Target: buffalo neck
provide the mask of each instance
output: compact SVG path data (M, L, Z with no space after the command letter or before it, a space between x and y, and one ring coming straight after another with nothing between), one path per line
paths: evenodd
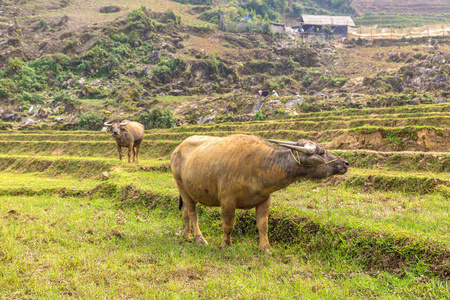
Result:
M267 189L272 192L286 187L292 183L307 175L310 167L301 166L295 161L290 152L290 150L279 150L273 149L270 154L265 158L265 162L263 163L268 171L261 174L264 178L264 184Z
M128 138L128 132L122 131L121 131L119 135L113 135L113 136L117 141L122 142L127 140Z
M286 181L286 186L298 180L302 177L308 175L308 170L312 167L303 166L299 165L297 161L293 157L291 150L276 150L276 164L285 171L286 176L285 183Z

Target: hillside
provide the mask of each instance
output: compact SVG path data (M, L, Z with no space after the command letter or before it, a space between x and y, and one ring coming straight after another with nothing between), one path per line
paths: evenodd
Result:
M141 115L157 107L168 108L175 112L179 124L252 120L259 109L263 118L275 119L310 111L335 110L344 107L376 107L441 102L448 98L449 84L449 41L445 38L393 41L353 41L307 44L262 31L235 33L218 31L215 24L203 20L203 11L212 7L185 5L170 1L119 3L105 7L96 2L75 1L47 2L43 5L30 1L23 4L7 1L1 2L4 15L0 24L2 31L0 50L2 69L0 73L0 119L9 127L76 128L81 116L89 112L98 120L126 118L139 120ZM257 90L277 90L280 99L256 98Z

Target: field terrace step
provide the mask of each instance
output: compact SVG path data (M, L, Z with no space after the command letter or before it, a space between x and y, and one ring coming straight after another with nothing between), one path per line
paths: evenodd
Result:
M355 109L347 109L330 111L326 111L306 113L299 114L291 118L315 117L328 116L348 116L373 115L381 115L404 114L422 113L437 112L450 112L450 103L439 104L416 105L393 107L377 108Z
M65 173L70 174L78 174L82 177L100 177L101 172L111 170L117 166L130 172L141 171L170 171L170 162L168 157L164 158L153 158L147 159L142 156L139 165L133 164L128 164L126 160L120 161L113 153L111 158L64 156L10 155L0 154L0 171L27 172L33 172L37 171L55 174ZM450 171L450 153L446 152L439 153L417 152L382 152L366 150L353 150L349 151L341 150L331 150L331 152L348 161L351 167L349 174L356 169L365 169L390 172L412 172L419 175L426 174L436 175L441 178L446 179Z
M284 122L271 121L258 123L250 123L238 125L229 123L225 124L204 126L188 126L162 130L146 130L144 142L156 139L182 140L189 136L197 134L206 134L220 136L239 133L252 134L259 134L264 136L263 132L283 131L314 132L337 130L357 130L361 128L361 131L375 130L379 128L413 127L417 128L418 126L427 127L432 127L431 125L438 127L445 128L450 127L450 117L429 118L408 119L376 120L372 122L365 119L349 121L334 121L319 123L306 121ZM32 135L19 133L0 135L0 141L65 141L69 142L76 141L114 141L110 134L94 132L72 133L52 131L53 132L37 133Z
M139 165L133 164L129 164L125 161L121 161L117 158L98 158L76 157L62 157L42 156L8 155L0 154L0 172L28 173L37 172L41 172L53 175L67 174L81 178L94 178L101 179L103 171L110 171L116 168L120 168L129 172L146 171L170 171L170 166L169 161L156 159L148 160L141 160Z
M448 261L450 254L448 229L449 223L448 218L449 202L439 195L435 194L412 197L401 193L378 191L361 191L351 187L331 186L306 181L295 183L287 188L274 193L269 221L269 238L273 244L286 243L327 252L344 251L347 259L357 259L369 269L393 272L412 263L422 262L431 267L432 272L444 278L449 278ZM173 213L177 212L178 193L168 173L154 173L137 175L141 178L127 178L123 181L115 180L106 182L65 178L42 177L38 174L8 175L8 182L0 181L0 195L26 195L57 194L61 197L98 197L110 199L117 207L129 205L143 205L149 208L157 207ZM256 223L253 211L238 210L235 225L235 233L256 235ZM220 212L216 209L199 206L201 226L217 226L220 222ZM29 186L23 187L24 182L30 182ZM138 182L139 186L134 185L129 182Z
M437 173L445 172L450 173L450 152L430 152L410 151L388 152L384 152L369 150L332 150L329 151L348 161L352 167L366 169L380 169L394 171L421 171Z
M410 126L427 126L446 127L450 126L450 112L445 115L432 115L416 117L406 116L402 117L390 116L383 118L377 116L341 117L333 117L332 119L318 120L310 120L306 119L298 120L275 120L244 122L224 123L207 125L193 125L176 127L168 129L154 129L145 131L146 136L156 133L165 132L203 132L226 131L232 132L238 131L290 130L313 131L354 128L365 126L391 127ZM0 140L24 140L43 141L47 140L51 141L92 140L103 140L111 134L98 131L44 131L4 131L0 136Z
M256 131L283 130L318 131L340 129L358 128L364 126L389 127L420 126L432 126L444 128L450 126L450 115L448 116L409 118L394 118L378 119L356 118L345 120L322 121L318 122L314 121L277 121L255 122L251 122L244 124L223 123L223 124L200 126L191 126L177 127L171 130L166 130L169 132L223 132L246 131L251 132ZM150 134L155 131L146 133Z
M447 190L450 186L450 177L449 173L415 172L392 171L386 170L350 168L348 172L344 175L331 177L325 180L327 182L333 185L341 185L349 187L355 187L364 191L377 190L404 192L403 193L423 194L437 193L445 195Z
M235 132L233 133L254 134L266 138L295 141L306 138L323 144L329 150L353 150L362 149L382 151L412 151L435 152L444 152L448 150L450 138L450 129L445 129L423 126L410 126L408 127L389 128L377 127L363 127L352 129L329 130L320 132L304 132L296 130L280 130L249 132ZM17 154L63 156L86 156L111 157L117 153L115 143L111 138L101 141L0 141L0 153L7 154ZM162 157L167 157L175 148L180 143L186 138L195 134L190 132L172 133L163 131L152 134L142 143L141 154L143 159ZM214 132L196 133L218 136L226 136L230 132L224 131L220 132Z

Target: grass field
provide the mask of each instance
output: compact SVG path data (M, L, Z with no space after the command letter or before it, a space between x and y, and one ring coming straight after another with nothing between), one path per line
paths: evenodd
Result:
M380 27L399 27L403 28L412 26L413 27L418 27L427 25L440 24L448 24L450 20L450 14L444 12L441 14L428 15L410 14L367 14L355 18L355 24L358 26L372 26L377 25Z
M134 299L138 298L183 299L444 299L450 298L450 240L448 234L450 223L450 154L448 150L449 105L423 105L407 107L302 114L286 120L177 127L172 129L147 131L139 166L119 161L112 137L99 132L4 131L0 136L0 299L56 299L81 298ZM348 174L320 182L302 181L274 193L269 221L269 237L272 247L272 255L261 255L257 249L258 239L253 210L238 212L231 248L220 248L221 231L220 208L199 207L200 227L210 245L199 247L179 236L182 222L177 206L177 191L168 162L171 151L185 138L194 134L228 135L233 133L254 133L264 137L295 140L304 137L323 142L331 151L349 161L351 165ZM106 181L101 173L110 173Z

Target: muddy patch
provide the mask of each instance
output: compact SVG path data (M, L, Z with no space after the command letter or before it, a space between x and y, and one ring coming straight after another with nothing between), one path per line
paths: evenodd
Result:
M334 140L330 142L322 144L323 146L329 149L378 149L382 147L382 143L383 137L380 131L367 134L355 135L357 136L347 133L342 135L338 137Z
M438 142L437 142L439 139L434 129L426 129L422 130L417 133L418 137L418 138L417 142L419 146L422 146L426 148L435 149L439 147L440 146Z

